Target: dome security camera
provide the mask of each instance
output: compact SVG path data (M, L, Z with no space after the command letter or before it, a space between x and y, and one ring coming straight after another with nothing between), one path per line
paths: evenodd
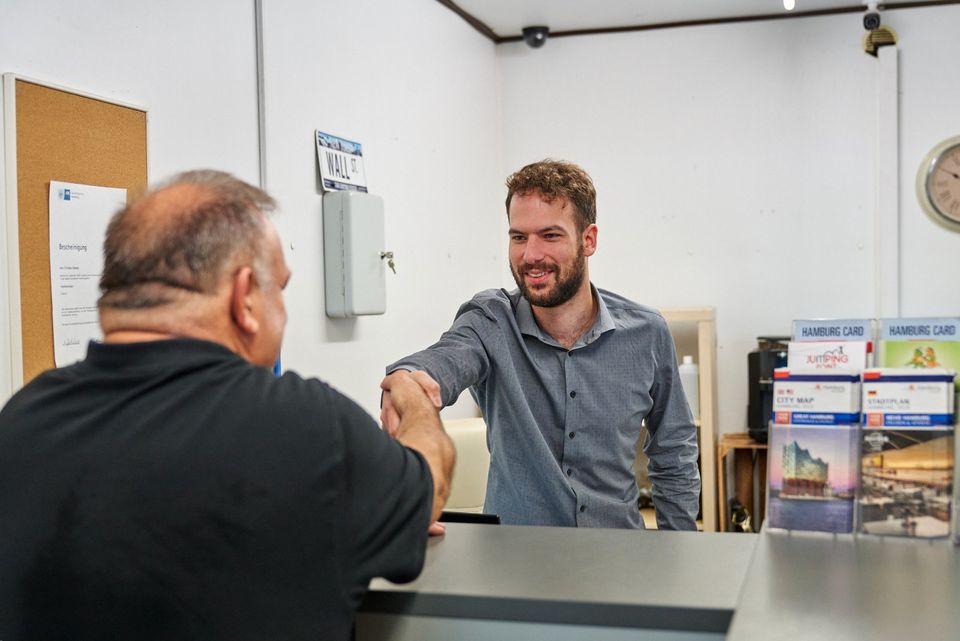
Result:
M881 25L881 19L876 0L863 0L863 2L866 6L866 11L863 17L863 25L865 30L873 32L879 29Z
M549 33L549 28L544 26L531 26L529 27L524 27L522 30L523 39L528 46L532 48L540 48L547 40Z
M863 26L868 31L875 31L881 26L881 18L879 13L875 11L868 11L863 18Z

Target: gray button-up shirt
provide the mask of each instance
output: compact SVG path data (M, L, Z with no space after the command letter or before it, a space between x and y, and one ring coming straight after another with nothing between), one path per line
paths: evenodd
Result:
M616 294L593 288L600 309L594 324L568 351L537 325L529 302L517 291L485 290L459 308L453 326L433 346L390 365L387 369L426 370L441 386L444 405L452 404L468 386L488 425L487 442L491 457L484 511L498 514L505 524L642 528L635 474L635 453L643 419L650 435L645 445L659 528L695 530L700 485L696 429L679 380L674 344L665 320L656 310L636 304Z

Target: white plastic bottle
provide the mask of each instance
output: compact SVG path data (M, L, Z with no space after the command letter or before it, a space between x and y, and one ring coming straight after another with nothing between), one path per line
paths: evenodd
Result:
M700 415L699 390L699 370L698 365L693 362L693 357L685 354L682 358L682 362L678 367L681 383L694 419L699 421Z

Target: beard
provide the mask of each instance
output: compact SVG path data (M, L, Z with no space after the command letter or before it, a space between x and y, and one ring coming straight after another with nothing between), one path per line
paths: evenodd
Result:
M521 293L531 305L542 307L555 307L567 302L576 294L583 282L585 274L585 260L582 245L577 249L577 255L568 267L543 262L523 264L515 268L511 264L511 272ZM555 283L551 286L536 289L528 287L524 279L524 274L529 271L548 271L553 271L555 278Z

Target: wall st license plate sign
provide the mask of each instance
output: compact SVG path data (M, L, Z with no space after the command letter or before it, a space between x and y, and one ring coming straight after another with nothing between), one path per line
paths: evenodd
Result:
M316 144L319 167L324 190L328 191L345 190L368 191L363 161L362 144L316 130Z

